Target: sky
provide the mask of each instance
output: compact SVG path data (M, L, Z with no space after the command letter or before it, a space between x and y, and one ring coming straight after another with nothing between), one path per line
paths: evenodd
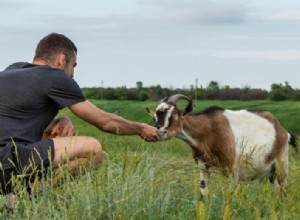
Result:
M180 88L189 88L196 85L206 87L210 81L216 81L221 86L257 88L270 90L271 84L288 82L293 88L300 88L300 0L108 0L21 0L0 0L0 72L13 62L22 61L32 62L35 48L39 40L48 34L54 32L63 34L70 38L76 45L78 49L78 65L75 70L75 79L80 87L136 87L136 82L141 81L145 87L159 85L163 87Z

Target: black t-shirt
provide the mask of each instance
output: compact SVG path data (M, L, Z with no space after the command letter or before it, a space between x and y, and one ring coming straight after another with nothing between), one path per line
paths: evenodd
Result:
M47 127L57 114L60 109L86 100L80 88L76 82L62 70L44 66L35 65L28 63L14 63L8 67L2 72L0 72L0 144L4 144L11 141L12 137L16 142L31 143L41 140L43 130Z

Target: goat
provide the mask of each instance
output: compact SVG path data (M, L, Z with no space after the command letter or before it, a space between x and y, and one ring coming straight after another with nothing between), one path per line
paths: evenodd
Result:
M279 121L268 111L252 110L241 110L235 111L213 106L202 111L203 112L187 115L193 110L194 106L192 100L185 96L180 94L176 94L168 98L163 99L154 112L147 108L148 113L153 117L160 134L161 140L167 140L176 137L189 144L193 152L194 159L199 166L200 178L200 195L205 196L208 192L208 184L211 172L215 172L220 173L226 176L233 176L238 180L246 181L257 179L269 178L270 182L281 188L286 187L286 178L288 174L288 145L291 144L296 150L297 144L297 139L295 135L287 132L281 125ZM176 103L180 99L184 99L188 101L187 106L183 109L177 108Z

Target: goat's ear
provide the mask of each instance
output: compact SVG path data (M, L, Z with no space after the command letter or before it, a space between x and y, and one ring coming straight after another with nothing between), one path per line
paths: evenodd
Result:
M146 108L146 109L150 116L151 115L153 118L155 113L155 112L147 107Z
M185 108L183 114L184 115L189 114L187 113L192 112L195 106L191 100Z

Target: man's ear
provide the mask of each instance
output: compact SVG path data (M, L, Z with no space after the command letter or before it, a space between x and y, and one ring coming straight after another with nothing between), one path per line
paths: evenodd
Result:
M55 60L55 64L57 67L58 68L63 69L65 68L66 62L65 55L63 53L59 53L56 58Z
M147 112L153 117L154 117L155 112L152 110L146 107Z

